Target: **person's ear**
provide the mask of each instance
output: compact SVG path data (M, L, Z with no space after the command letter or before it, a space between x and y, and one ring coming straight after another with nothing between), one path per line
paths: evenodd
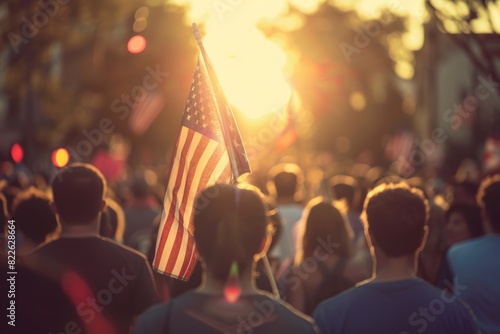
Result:
M256 259L259 259L263 257L267 254L271 242L271 238L267 233L262 240L260 245L258 253L255 255Z
M423 229L423 231L421 243L418 249L417 248L417 252L421 252L424 248L426 244L429 234L429 226L427 225L425 225Z
M104 200L103 199L100 207L100 212L104 213L106 209L107 205L106 201Z
M364 232L366 240L366 241L370 249L374 248L375 242L375 241L371 232L368 226L366 224L364 228Z

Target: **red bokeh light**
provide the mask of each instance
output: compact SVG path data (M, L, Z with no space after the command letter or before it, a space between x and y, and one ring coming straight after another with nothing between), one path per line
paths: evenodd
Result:
M142 52L146 47L146 39L141 35L135 35L129 39L127 46L128 51L131 53L136 54Z
M24 153L23 149L20 144L16 143L11 147L11 156L13 161L18 164L18 163L22 162L22 161L24 157Z

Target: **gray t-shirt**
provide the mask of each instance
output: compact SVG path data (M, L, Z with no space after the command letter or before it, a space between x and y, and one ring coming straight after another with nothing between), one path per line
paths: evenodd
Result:
M269 333L306 334L318 333L312 319L300 314L290 306L276 300L265 294L241 296L236 303L230 304L224 300L223 296L210 295L197 292L189 292L167 303L152 307L141 315L132 334L200 333L209 334L231 333L237 334L242 333L265 334Z

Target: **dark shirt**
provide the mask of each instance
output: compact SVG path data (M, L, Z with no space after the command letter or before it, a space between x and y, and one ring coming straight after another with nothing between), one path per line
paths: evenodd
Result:
M313 334L318 332L311 319L301 315L291 307L264 294L243 296L234 304L227 303L222 296L209 295L197 292L189 292L166 304L158 305L151 308L140 317L133 333L138 334L194 333L213 334L225 333L230 334L244 333L263 334L285 333L290 334Z
M26 264L41 274L58 281L66 294L72 301L83 324L82 333L105 332L109 334L128 333L132 323L133 318L152 305L159 301L152 278L152 271L144 256L138 252L117 243L109 239L98 237L85 237L83 238L61 238L45 244L24 259Z
M64 293L59 284L27 268L20 264L16 264L13 269L8 266L3 254L0 254L0 268L2 272L0 284L1 290L5 294L3 299L2 308L6 312L7 318L3 319L0 333L18 333L22 334L31 333L41 333L43 334L64 332L73 326L77 327L81 325L76 309ZM8 274L13 271L15 274Z

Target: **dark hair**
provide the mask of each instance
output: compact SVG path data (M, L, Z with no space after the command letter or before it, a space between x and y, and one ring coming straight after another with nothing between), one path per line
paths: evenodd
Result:
M57 208L59 216L63 222L67 224L82 225L86 224L97 216L101 208L104 194L106 190L106 182L102 174L92 165L80 163L74 163L58 172L52 182L52 187L54 202Z
M262 241L266 234L266 229L268 222L265 207L260 193L257 188L248 186L236 186L217 184L204 190L197 199L195 205L195 211L193 223L194 227L194 236L199 253L205 261L207 266L217 279L223 282L227 279L232 262L237 261L240 273L252 265L255 255L259 252Z
M424 234L424 229L427 223L429 211L429 205L420 189L412 188L403 182L395 184L382 184L378 186L369 193L364 205L363 219L374 239L372 242L382 250L388 257L398 257L406 255L413 255L421 245Z
M279 164L281 165L274 166L269 173L269 178L271 182L270 188L270 194L275 192L276 198L290 197L294 197L299 189L298 188L303 182L303 178L302 171L298 165L292 164Z
M125 221L124 212L120 205L115 201L107 197L106 202L106 209L101 216L99 235L121 242L123 239L123 235L125 227Z
M12 218L15 222L16 230L20 231L29 239L38 244L44 242L49 234L56 232L59 226L56 218L50 207L50 198L41 192L34 189L30 189L20 194L13 202L13 211Z
M490 224L492 228L495 232L500 233L500 207L499 203L500 195L500 173L495 175L491 176L484 179L480 186L477 197L477 201L480 207L484 210Z
M358 181L354 178L350 176L344 175L337 175L330 178L329 183L334 195L336 199L344 199L346 202L349 209L352 209L354 200L359 196L359 185Z
M321 246L320 240L328 238L336 245L335 251L339 256L348 257L351 255L351 241L346 226L346 222L340 211L332 203L325 201L323 197L318 197L311 200L307 205L304 212L304 217L301 222L303 230L302 247L298 247L302 250L297 253L296 264L300 264L305 259L314 256L314 252Z
M130 188L132 194L135 198L142 199L146 198L150 193L150 190L148 185L145 179L143 178L137 178L132 181Z
M484 231L482 223L481 211L480 207L475 204L467 202L455 202L451 204L446 213L446 220L447 222L453 213L458 213L462 215L467 225L469 231L472 238L478 237L484 234Z

